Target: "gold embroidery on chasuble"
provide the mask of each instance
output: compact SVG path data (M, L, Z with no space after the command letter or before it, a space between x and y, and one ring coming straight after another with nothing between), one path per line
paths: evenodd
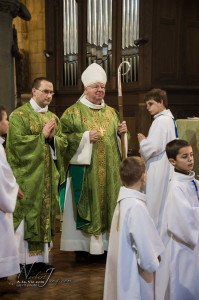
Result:
M73 107L73 108L70 109L70 114L72 114L76 116L77 117L81 117L81 113L79 109Z
M40 133L42 129L40 124L40 127L39 124L38 125L34 118L30 118L29 123L31 132L34 133Z
M14 112L15 114L19 114L24 116L28 121L29 125L29 127L32 133L40 133L42 129L42 126L43 128L41 121L39 125L38 120L39 119L36 119L26 111L20 111L18 112Z
M105 199L106 185L106 160L107 160L105 151L106 147L105 144L108 137L108 129L110 125L113 115L111 110L107 110L104 114L102 110L96 110L90 109L91 118L87 119L84 115L83 119L84 123L89 130L97 130L98 132L98 140L94 143L95 151L95 158L96 158L95 162L97 165L97 170L98 174L97 174L99 190L98 189L99 194L100 204L101 209L100 209L102 224L104 224L104 221L106 217L105 206L105 202L104 204Z
M29 254L27 255L32 256L42 255L43 253L44 252L40 250L37 250L33 251L29 251Z
M96 143L98 162L99 163L98 168L98 175L99 185L100 201L101 211L100 209L101 214L101 218L103 221L104 217L104 210L105 202L104 204L106 185L106 162L105 151L104 142L102 138L99 138L99 139Z
M41 212L40 220L41 224L41 229L43 237L44 242L49 242L51 238L49 230L50 226L50 220L51 200L51 175L50 177L51 171L51 166L50 161L51 157L50 148L48 144L46 143L43 150L44 152L44 162L45 166L44 173L44 189L42 197L43 198ZM39 114L42 122L43 126L50 120L45 114Z

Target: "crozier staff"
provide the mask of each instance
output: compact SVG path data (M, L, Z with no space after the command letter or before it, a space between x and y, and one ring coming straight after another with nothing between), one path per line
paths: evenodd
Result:
M119 111L120 121L122 124L123 120L123 105L122 88L121 79L121 75L123 76L129 72L131 67L130 63L128 61L124 61L119 65L118 70L118 103ZM121 135L121 143L122 159L125 159L127 156L127 148L126 146L127 144L125 140L125 135L123 132ZM129 67L128 68L126 72L121 74L121 69L124 64L125 64Z

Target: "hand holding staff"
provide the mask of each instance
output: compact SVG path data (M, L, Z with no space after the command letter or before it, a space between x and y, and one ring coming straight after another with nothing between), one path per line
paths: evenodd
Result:
M123 76L128 73L131 67L130 63L128 61L124 61L119 65L118 70L118 104L119 108L120 122L122 125L123 121L123 99L122 94L121 79L121 75L123 75ZM127 152L125 148L124 133L123 131L121 134L121 143L122 155L122 159L124 159L126 158L126 154ZM126 72L121 74L121 69L124 64L127 64L128 66L128 68Z

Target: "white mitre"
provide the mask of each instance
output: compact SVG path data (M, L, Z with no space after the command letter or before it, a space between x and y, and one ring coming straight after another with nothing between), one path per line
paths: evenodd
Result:
M101 83L105 85L107 81L107 77L105 72L103 68L98 64L96 63L92 63L92 64L88 66L84 72L82 74L81 79L85 88L97 82Z

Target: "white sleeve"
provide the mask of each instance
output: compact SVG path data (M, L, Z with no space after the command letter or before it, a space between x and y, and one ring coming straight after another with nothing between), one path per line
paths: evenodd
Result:
M6 213L11 213L13 212L15 208L17 195L18 191L19 188L15 178L9 165L6 158L4 149L0 149L0 210L1 210Z
M159 263L158 256L164 251L164 247L162 242L155 227L154 223L148 212L146 208L140 205L136 205L136 206L132 212L131 216L129 220L130 235L132 243L132 249L136 252L137 256L138 263L142 269L146 270L147 272L151 273L157 270Z
M93 143L90 143L90 140L89 131L85 131L83 135L80 143L78 148L76 152L72 158L70 162L70 164L81 165L90 165L91 162L92 152Z
M156 156L165 151L166 145L168 141L168 131L170 127L170 122L172 121L173 122L171 118L167 119L169 118L165 116L163 117L159 117L153 121L153 122L149 131L149 133L146 139L142 140L140 144L140 151L139 151L141 155L145 160L146 161L150 158Z
M194 246L197 244L199 235L199 224L198 220L199 212L199 207L193 207L187 197L181 189L180 187L176 187L172 193L172 196L168 200L167 206L168 230L175 236L184 242L192 246Z

